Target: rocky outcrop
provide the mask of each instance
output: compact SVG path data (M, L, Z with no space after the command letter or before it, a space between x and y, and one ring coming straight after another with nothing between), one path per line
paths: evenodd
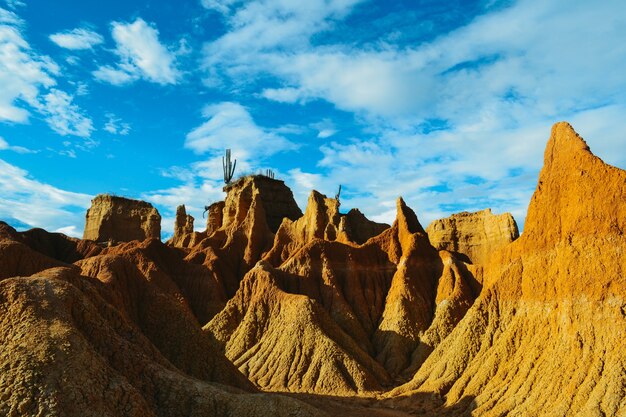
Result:
M399 198L397 219L392 227L360 246L348 240L336 227L339 223L338 202L313 191L304 216L295 222L284 220L274 240L274 246L264 258L268 263L262 262L247 274L237 292L223 311L214 317L205 328L220 342L226 355L253 381L263 389L296 392L314 392L338 395L351 395L380 389L392 383L392 379L411 365L413 352L419 347L420 337L433 323L439 279L444 269L440 255L430 244L414 213ZM439 302L455 307L453 320L459 321L469 305L457 306L456 299L445 294ZM460 283L470 277L461 273L454 278ZM289 304L298 302L292 317ZM343 358L339 360L325 359L316 352L324 352L327 358ZM295 330L291 333L284 331L285 327Z
M186 209L184 205L177 206L174 228L174 233L172 238L167 242L173 246L185 247L189 245L191 239L194 232L194 217L186 213Z
M282 181L259 175L243 177L223 188L227 195L223 215L222 227L227 227L232 224L238 224L244 220L253 200L253 195L258 194L260 203L263 207L266 218L266 222L271 232L275 233L285 217L294 221L303 215L301 211L294 200L292 192Z
M175 222L174 235L181 236L185 234L191 234L194 230L194 217L186 213L185 205L181 205L177 207Z
M289 286L290 276L262 262L247 274L240 289L223 311L210 322L207 328L224 348L228 358L237 366L257 385L271 391L290 391L337 395L350 395L356 392L378 390L387 378L384 369L366 354L352 338L345 334L319 303L307 296L291 293L282 289Z
M45 269L60 266L68 266L74 261L99 254L102 248L93 242L72 238L60 233L49 233L42 229L33 229L23 232L18 232L6 223L0 221L0 279L20 275L30 275Z
M227 187L227 201L210 206L208 232L193 232L184 209L179 209L176 247L153 238L103 247L92 241L74 239L36 229L22 233L0 223L0 415L205 415L224 416L247 415L307 416L324 414L292 398L256 391L286 392L344 415L485 415L619 416L626 412L626 280L626 172L602 163L567 123L554 125L537 188L530 205L524 234L517 239L513 218L484 212L455 214L424 231L415 213L399 198L395 222L390 226L373 224L357 211L340 214L338 201L313 191L304 215L297 216L292 195L281 182L259 177L246 177Z
M149 203L106 194L102 194L95 197L86 215L86 221L83 239L92 240L98 242L125 242L135 240L142 240L150 238L160 239L161 225L161 217L157 210Z
M546 148L544 166L530 204L523 235L517 240L495 252L485 270L485 287L479 298L451 334L428 357L411 382L393 391L390 395L415 395L420 392L436 392L445 395L448 405L461 404L463 399L472 398L472 414L487 416L516 415L583 415L587 416L622 415L626 410L626 364L622 358L626 347L626 236L626 171L609 166L592 154L586 144L566 122L554 125Z
M349 240L358 244L363 244L369 239L380 234L390 226L387 224L374 222L366 218L364 214L359 209L353 208L346 214L341 216L339 227L339 230L346 234Z
M339 208L340 204L338 200L329 198L314 190L310 194L304 215L295 222L285 218L276 233L272 249L263 257L274 266L278 266L293 255L306 244L316 239L321 239L327 241L337 241L355 246L363 243L370 238L379 234L390 226L376 223L367 219L360 211L354 209L345 215L340 213Z
M485 265L494 251L510 243L519 237L518 227L513 217L509 212L498 215L494 215L489 208L481 211L471 213L467 212L458 213L446 218L433 221L426 230L431 243L437 249L460 253L467 256L472 264Z
M88 240L83 247L93 246L99 253L88 251L73 266L50 256L72 259L79 253L80 243L70 252L71 239L39 230L20 233L0 222L0 367L3 371L0 380L0 415L37 416L129 415L142 416L185 416L193 414L223 416L245 415L321 416L326 414L298 401L274 395L258 395L252 385L215 347L213 342L197 323L196 310L211 300L211 295L202 289L211 281L206 275L198 275L200 266L184 262L183 253L154 240L127 243L103 249ZM45 255L27 245L34 241L33 247L50 252ZM52 250L57 242L62 251Z
M222 201L211 204L208 208L207 215L206 232L209 237L215 232L222 227L223 221L223 213L225 205L225 201Z
M200 415L228 416L239 415L316 416L324 414L294 399L250 393L251 388L241 389L215 384L198 375L191 377L172 364L109 299L115 297L111 291L96 280L79 275L75 269L52 268L30 277L16 277L0 281L0 366L3 370L0 380L0 414L27 416L79 416L90 415L113 416L177 416ZM221 380L230 373L223 369L212 376ZM204 354L204 359L216 359Z

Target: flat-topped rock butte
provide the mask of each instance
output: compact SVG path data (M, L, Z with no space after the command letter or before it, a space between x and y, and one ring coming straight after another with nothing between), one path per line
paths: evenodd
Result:
M283 181L261 176L247 176L225 186L226 199L208 206L206 229L197 231L183 204L177 210L173 237L164 244L160 239L160 214L148 203L105 195L95 197L87 213L84 240L36 229L20 232L0 221L0 415L22 416L324 416L328 415L367 416L626 416L626 171L608 165L594 155L568 123L555 123L545 150L544 162L521 236L510 213L494 214L489 210L455 214L422 227L417 214L399 197L396 202L396 218L392 225L375 223L355 209L342 214L340 200L312 191L303 214Z

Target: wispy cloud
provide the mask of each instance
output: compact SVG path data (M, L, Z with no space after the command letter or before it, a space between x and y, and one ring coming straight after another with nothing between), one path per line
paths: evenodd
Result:
M7 10L3 8L0 8L0 23L5 24L14 25L18 25L23 23L21 19L18 16L18 15L11 11Z
M26 4L24 1L20 0L5 0L6 3L9 8L16 9L26 6Z
M137 18L133 23L112 22L112 36L116 43L115 52L121 61L115 66L104 65L94 72L94 76L99 80L116 85L127 84L142 79L163 85L178 83L182 77L182 73L176 67L176 55L159 41L159 33L155 26L148 23L141 18Z
M218 10L226 15L226 21L230 28L226 34L217 40L206 45L204 52L204 63L207 74L206 80L209 85L220 84L222 75L234 75L259 70L265 70L261 61L255 61L267 53L278 52L297 51L310 46L310 39L312 35L332 28L334 22L345 17L360 0L312 0L304 2L286 2L279 0L261 0L239 3L237 2L204 0L203 5ZM284 100L293 99L291 90L267 90L265 94L277 96ZM245 78L232 77L230 81L244 82ZM246 55L250 56L250 60L242 59Z
M54 131L63 136L70 135L88 138L94 130L90 119L80 107L73 102L73 96L55 87L57 83L56 77L60 76L60 70L57 64L47 56L40 54L33 50L22 34L21 20L12 12L0 9L4 15L8 13L10 18L2 18L0 24L0 87L3 91L0 95L0 121L23 123L27 122L30 113L27 108L22 107L24 104L42 114L48 124Z
M20 25L20 20L13 13L0 8L0 86L2 86L2 94L0 94L0 121L5 121L21 123L25 122L29 115L29 111L23 107L16 105L20 101L36 107L40 90L53 86L56 82L54 78L59 72L59 68L49 57L40 55L33 51L22 35ZM10 13L10 18L4 17L3 13Z
M240 104L231 102L221 102L223 103L209 105L204 108L203 115L208 120L187 134L185 142L185 147L192 150L197 154L210 153L214 154L221 153L227 148L233 149L233 153L244 159L267 157L286 150L295 149L295 145L284 137L257 125L247 109Z
M46 116L46 120L48 124L54 131L63 136L71 135L88 138L94 129L92 121L77 105L73 104L73 97L62 91L55 89L51 89L48 93L44 95L41 105L38 106L41 112Z
M84 214L90 203L91 196L84 194L69 192L31 178L28 172L12 165L0 159L0 187L3 191L0 197L0 219L13 219L32 227L44 227L50 230L61 230L74 236L81 236L84 223Z
M82 28L76 28L74 29L49 35L50 40L62 48L73 50L82 50L91 49L95 46L104 43L104 38L99 34L93 30Z
M31 153L35 153L35 151L19 146L15 146L9 145L9 143L1 137L0 138L0 151L7 150L22 154Z
M129 134L131 129L128 123L124 122L113 113L107 113L105 116L107 119L103 129L111 134L116 135L125 136Z
M224 9L230 32L205 46L204 61L209 85L222 78L222 85L245 83L247 89L259 89L262 97L282 103L301 105L320 99L357 116L365 133L346 144L345 139L324 146L318 166L325 178L340 178L350 188L364 190L351 196L346 190L346 204L362 205L368 213L380 216L390 210L382 203L402 193L419 210L440 215L458 209L493 207L513 211L522 218L541 162L541 156L550 125L561 119L584 120L582 113L626 102L626 78L618 71L606 71L626 65L624 10L619 1L607 1L594 6L582 2L523 0L476 17L469 24L420 44L395 44L392 37L363 47L332 42L332 36L325 37L326 42L317 44L313 37L332 30L334 22L352 11L355 2L294 4L300 10L284 15L282 9L267 7L255 14L256 8L272 3L260 1ZM298 13L309 7L316 8L309 22L301 22ZM255 81L267 79L268 75L274 77L272 88ZM296 169L293 179L300 182L306 173ZM588 22L604 22L597 26Z

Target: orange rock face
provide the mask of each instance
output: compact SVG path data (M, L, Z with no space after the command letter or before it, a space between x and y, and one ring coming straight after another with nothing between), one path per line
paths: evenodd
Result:
M426 229L431 244L437 248L459 253L467 256L472 264L485 265L494 251L510 243L519 237L517 225L513 217L509 212L499 215L494 215L489 208L475 213L462 212L443 219L433 221Z
M297 207L290 191L282 182L263 177L245 177L225 188L227 199L210 207L207 232L195 232L182 206L178 211L175 238L166 244L149 238L108 247L36 229L20 233L0 221L0 415L265 416L323 416L323 412L296 399L276 394L280 392L342 415L367 416L502 416L506 415L619 416L626 414L626 172L602 163L567 123L555 124L546 149L544 163L521 238L511 215L494 216L489 210L455 215L422 228L415 213L399 197L396 218L391 226L374 223L355 210L343 215L338 202L313 191L304 214ZM102 237L119 226L108 217L116 203L105 202L89 213Z
M409 383L393 391L392 395L409 395L419 392L438 392L445 395L449 405L464 403L463 399L471 399L474 414L490 416L511 415L622 415L626 410L626 365L623 358L626 347L626 237L626 172L607 165L591 153L586 144L567 123L558 123L553 128L545 153L545 159L537 187L530 204L524 233L518 240L496 252L485 271L485 288L475 304L450 335L435 350Z
M185 247L189 245L194 233L194 220L193 216L187 214L184 204L177 207L174 228L174 234L168 243L175 246Z
M22 254L8 267L33 273L30 277L19 276L0 280L0 386L0 414L10 416L78 416L91 415L114 416L187 416L193 414L223 416L243 415L262 416L324 416L324 413L298 401L283 397L254 394L253 386L216 348L210 338L201 329L192 313L193 307L185 296L192 292L190 277L177 269L184 263L178 251L155 240L140 243L135 242L106 249L100 254L88 253L73 265L41 253L19 241L31 239L33 232L19 233L0 223L0 260L17 251ZM45 236L47 232L39 231L37 242L66 239L62 236Z
M161 226L160 225L161 217L158 212L151 204L141 201L128 199L104 194L97 196L92 200L92 204L86 215L86 221L83 239L92 240L98 242L125 242L133 240L143 240L147 238L153 238L160 239Z
M207 211L207 217L206 232L209 236L222 227L223 219L223 212L225 205L224 201L220 201L210 205Z
M232 224L237 224L243 221L253 200L253 196L257 194L265 211L267 225L273 233L277 230L284 218L295 220L302 216L302 212L296 204L290 189L286 187L283 181L273 179L260 175L254 176L246 176L224 187L224 191L227 192L227 196L223 213L222 227L226 227Z
M448 257L448 263L458 262L447 252L440 254L430 244L414 213L399 199L398 216L394 225L361 246L353 242L337 227L340 223L337 201L312 192L304 217L294 222L284 220L274 239L274 245L264 257L268 263L259 264L245 276L237 292L222 311L205 327L223 347L227 357L259 387L274 391L306 392L339 395L349 395L380 390L392 384L394 378L413 364L412 356L420 346L420 337L432 326L444 328L434 320L446 313L436 312L438 284L445 269L441 256ZM461 305L450 295L454 289L441 289L440 304L449 304L454 310L444 308L453 325L462 317L475 295L471 291ZM422 360L439 341L431 336L428 347L422 346L416 360ZM461 268L456 280L458 287L465 280L471 280L470 272ZM450 328L440 330L447 336Z

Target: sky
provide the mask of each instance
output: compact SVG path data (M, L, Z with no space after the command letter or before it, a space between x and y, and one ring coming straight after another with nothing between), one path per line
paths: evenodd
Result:
M85 212L95 194L108 193L149 201L161 211L163 237L172 233L176 206L183 203L196 219L196 229L204 229L203 206L224 199L221 157L228 147L237 161L235 177L270 169L291 188L302 210L312 188L333 197L341 183L341 211L357 207L371 219L391 223L395 217L395 198L402 196L423 224L459 211L475 211L490 207L495 213L512 212L521 229L543 159L543 151L553 123L567 119L588 143L594 153L610 164L626 168L626 8L622 1L536 0L369 1L365 0L236 0L52 1L0 0L0 219L21 230L36 227L82 237Z

